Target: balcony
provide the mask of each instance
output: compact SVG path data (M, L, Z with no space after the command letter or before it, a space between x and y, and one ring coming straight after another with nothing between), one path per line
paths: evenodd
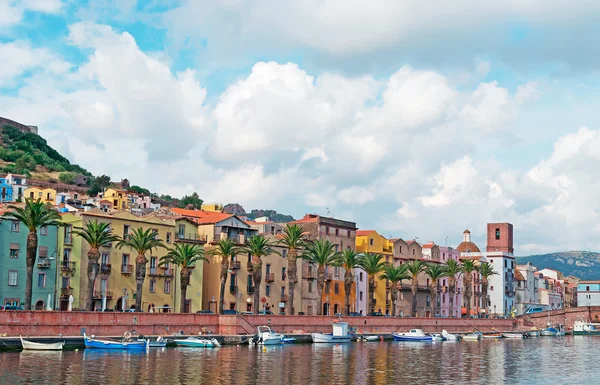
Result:
M282 295L281 298L281 302L284 302L285 303L289 301L289 299L288 295Z
M127 264L125 265L121 265L121 273L124 274L132 274L133 270L133 266L131 264Z
M442 293L447 293L448 291L448 287L446 286L441 286L441 288L440 288Z
M50 268L50 261L46 258L39 258L37 263L37 267L40 268Z
M235 270L237 270L241 269L241 261L231 261L230 264L230 269Z
M97 300L101 300L103 297L103 295L101 291L94 291L93 298L93 299ZM104 293L104 297L105 295L107 299L112 299L113 295L112 291L105 291Z
M101 264L100 267L100 272L103 274L110 274L111 272L111 264Z
M265 276L265 282L270 283L275 281L275 274L273 273L267 273Z
M162 267L150 267L148 272L148 276L169 277L173 276L173 269Z
M232 294L237 294L237 287L235 286L230 286L229 288L229 292Z
M317 277L316 270L314 269L303 269L302 274L302 278L305 279L316 279Z
M65 272L74 273L76 268L76 262L72 262L67 260L63 260L62 262L61 260L61 271Z
M248 286L247 289L247 293L249 294L253 294L255 290L255 287L253 286Z
M383 248L383 252L386 253L392 253L393 251L393 247L391 246L387 246L389 247L384 246Z
M254 270L253 264L249 261L247 263L247 271L250 272Z
M175 241L177 242L192 243L199 244L203 244L207 243L207 235L201 235L193 233L187 233L189 234L182 233L178 233Z
M60 291L60 297L63 298L67 298L71 295L73 291L72 288L61 288Z

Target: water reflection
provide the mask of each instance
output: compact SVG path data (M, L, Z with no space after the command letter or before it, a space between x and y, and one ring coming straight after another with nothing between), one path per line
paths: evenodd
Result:
M224 347L220 349L199 349L181 348L152 350L148 352L126 352L95 350L55 352L0 352L1 383L20 384L99 384L280 384L381 384L385 383L404 384L457 384L493 383L530 384L561 383L597 383L595 339L590 337L570 337L471 342L419 343L370 342L335 345L317 344L265 347Z

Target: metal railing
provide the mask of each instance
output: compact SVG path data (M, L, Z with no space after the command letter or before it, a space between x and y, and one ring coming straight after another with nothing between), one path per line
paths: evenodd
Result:
M46 258L39 258L37 264L38 268L49 268L50 266L50 261Z
M241 269L241 261L231 261L230 264L230 268L233 270L237 270Z
M60 291L60 296L64 298L65 297L69 297L72 293L72 288L61 288Z
M104 295L107 299L111 299L113 296L113 292L108 290L103 293L100 291L94 291L93 298L96 299L102 299Z
M281 298L281 302L288 302L289 300L289 299L288 295L282 295Z
M72 262L67 260L62 260L61 263L61 271L66 271L70 272L75 271L76 266L76 262Z
M274 282L275 280L275 274L273 273L267 273L265 276L265 282Z
M110 274L111 272L111 264L102 264L101 263L100 268L101 273Z
M305 268L302 272L302 278L305 279L315 279L317 278L317 274L316 269L309 269Z
M133 270L133 266L131 264L127 264L125 265L121 265L121 273L124 274L132 274Z

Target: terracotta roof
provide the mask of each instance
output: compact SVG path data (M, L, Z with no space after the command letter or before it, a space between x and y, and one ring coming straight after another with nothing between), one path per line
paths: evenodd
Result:
M470 234L471 233L467 228L463 233L463 234L468 233Z
M399 238L391 238L387 240L391 241L390 242L394 243L399 240L401 239Z
M425 244L421 247L425 249L430 249L434 247L435 245L436 247L435 243L431 242L429 242Z
M480 252L480 250L475 243L471 242L467 242L463 241L457 246L457 250L460 252Z
M373 232L375 230L357 230L356 232L356 236L366 236Z
M515 270L514 274L515 280L520 281L525 281L525 279L521 272L519 270Z
M189 210L177 208L171 208L172 212L179 214L183 216L193 218L196 223L201 224L213 224L229 218L235 216L232 214L206 211L198 210Z
M318 217L314 216L315 217L310 216L310 217L305 216L304 218L290 222L288 222L292 224L297 223L315 223L318 221Z

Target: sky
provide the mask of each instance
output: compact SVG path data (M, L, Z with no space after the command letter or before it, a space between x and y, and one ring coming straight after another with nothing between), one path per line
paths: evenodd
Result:
M89 0L0 0L0 116L39 127L40 135L65 156L97 175L108 174L115 180L125 178L156 193L180 196L196 191L207 202L240 204L247 208L273 209L298 218L309 212L355 221L360 229L374 229L385 236L456 246L467 227L478 245L484 249L486 222L511 222L514 226L517 256L565 250L600 250L600 75L599 68L600 2L583 0L575 7L567 0L474 1L338 0Z

